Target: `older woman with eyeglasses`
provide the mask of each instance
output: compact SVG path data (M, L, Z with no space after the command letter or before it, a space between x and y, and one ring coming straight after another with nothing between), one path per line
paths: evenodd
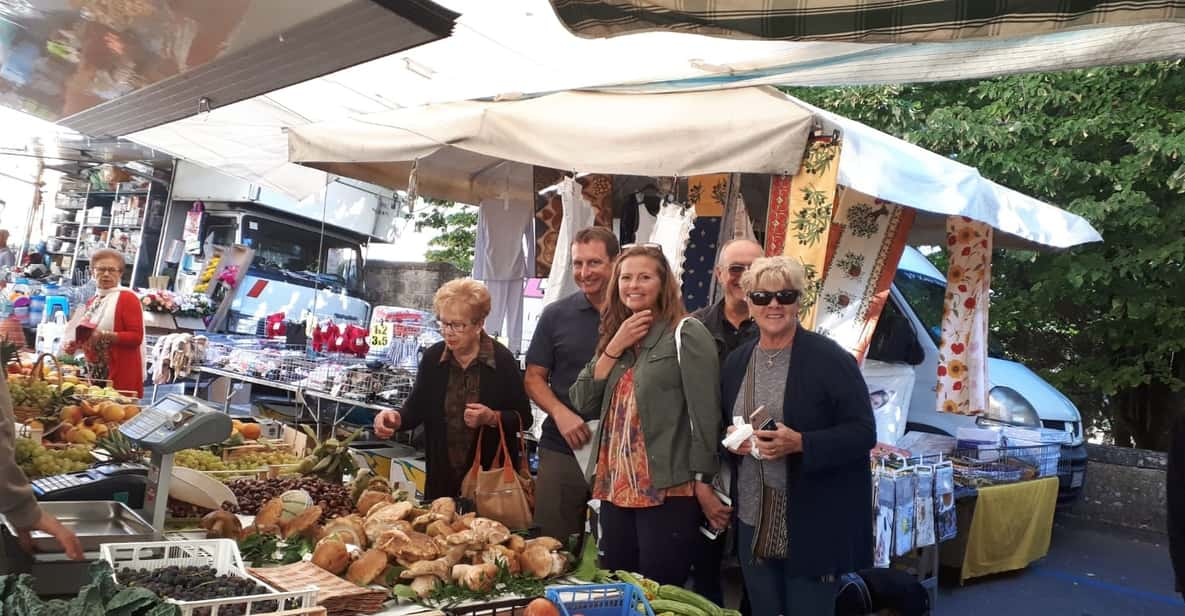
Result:
M460 496L462 479L474 460L479 433L484 433L481 440L483 466L491 465L500 448L497 427L501 423L508 439L530 426L532 418L522 376L512 352L484 333L484 321L491 309L491 297L485 286L473 279L458 279L446 283L435 294L434 307L444 340L424 351L412 391L401 409L379 412L374 421L375 434L388 439L397 431L425 426L426 474L426 495L428 499ZM510 447L511 463L518 465L518 447Z
M753 614L834 615L838 575L872 566L871 476L867 454L875 444L875 425L866 386L853 356L831 340L801 327L798 320L805 283L803 264L789 257L758 258L740 280L759 330L759 337L740 346L728 357L722 370L722 416L732 433L735 416L757 421L756 457L748 441L732 451L733 481L732 496L738 522L739 554Z
M143 397L143 386L146 376L143 352L144 330L142 306L135 292L121 285L125 264L123 254L105 247L92 253L90 259L91 269L96 285L96 293L72 319L66 332L65 349L69 354L81 349L85 356L89 376L100 381L108 380L115 389Z

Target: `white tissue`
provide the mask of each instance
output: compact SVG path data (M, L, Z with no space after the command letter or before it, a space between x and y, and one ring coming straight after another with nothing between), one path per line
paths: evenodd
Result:
M756 443L752 426L741 417L734 416L734 425L736 429L727 435L721 442L723 446L730 450L736 450L746 439L750 440L751 446L751 452L755 458L759 456L756 450Z

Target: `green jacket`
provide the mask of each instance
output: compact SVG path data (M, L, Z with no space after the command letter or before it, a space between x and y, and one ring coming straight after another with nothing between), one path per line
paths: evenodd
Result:
M614 390L627 368L634 367L635 397L642 425L652 483L655 488L662 489L692 481L695 472L713 476L719 468L718 443L721 437L720 414L719 362L715 340L701 322L689 317L681 330L681 361L677 356L674 329L668 322L655 322L636 350L627 350L614 366L606 380L593 380L594 367L599 355L594 357L582 371L570 389L570 396L575 412L587 417L599 410L601 422L592 441L596 447L585 471L590 482L595 475L599 449L605 438L606 417Z

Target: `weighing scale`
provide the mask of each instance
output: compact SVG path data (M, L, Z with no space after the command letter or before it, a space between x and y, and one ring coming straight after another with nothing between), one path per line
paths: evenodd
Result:
M231 420L229 416L190 396L169 395L122 425L119 430L135 444L151 453L150 465L122 464L100 465L86 471L45 478L33 484L38 497L45 501L43 508L55 515L78 534L89 559L97 558L97 546L103 543L152 540L162 535L175 452L224 441L231 434ZM89 582L89 562L68 561L62 552L25 553L18 544L13 533L6 528L0 535L0 573L28 572L34 575L34 590L41 595L74 595L82 585ZM119 490L139 485L144 505L139 515L117 502ZM40 536L50 547L57 542ZM34 542L38 541L40 532L34 532ZM137 495L129 493L129 501Z
M170 394L120 426L119 431L137 446L150 452L151 456L147 472L147 481L142 512L145 519L159 532L163 530L167 514L166 510L175 452L225 441L231 435L232 423L230 416L191 396Z

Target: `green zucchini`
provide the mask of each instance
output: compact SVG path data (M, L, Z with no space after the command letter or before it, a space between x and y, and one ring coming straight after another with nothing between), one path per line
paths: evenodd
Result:
M679 616L712 616L710 613L706 612L695 606L667 599L656 599L650 602L651 608L657 612L671 612Z
M662 585L659 589L658 596L659 598L673 601L693 606L704 612L709 616L720 616L721 608L702 596L689 590L679 587L671 585Z

